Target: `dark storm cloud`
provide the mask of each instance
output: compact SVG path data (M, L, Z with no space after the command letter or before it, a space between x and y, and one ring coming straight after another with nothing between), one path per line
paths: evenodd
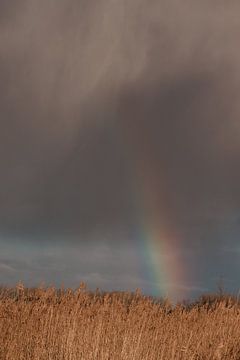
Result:
M153 163L151 170L161 186L158 195L161 220L167 232L173 226L183 233L188 244L202 244L202 239L208 242L219 241L218 230L239 207L239 137L240 133L238 100L239 80L239 67L237 3L228 4L227 9L223 2L167 2L143 1L130 3L113 1L88 2L84 1L42 2L36 1L12 2L10 7L2 0L0 32L1 84L0 160L1 164L0 195L0 229L2 235L30 237L45 235L48 240L62 234L79 235L79 239L102 234L127 232L134 222L132 195L131 162L126 151L140 152L145 140L147 159ZM118 132L123 127L134 144L135 149L124 149L125 144Z
M161 83L151 87L137 86L125 92L120 107L125 130L132 136L136 152L140 152L144 145L146 158L149 162L142 171L152 171L159 181L160 193L159 203L163 203L163 211L162 216L167 216L166 221L171 220L171 216L163 213L168 210L170 200L171 210L182 222L186 223L194 216L196 222L210 218L214 222L217 218L221 221L222 217L234 214L239 208L240 197L239 186L240 171L238 166L240 150L239 137L238 112L233 113L232 109L235 104L225 91L221 91L221 80L216 78L216 74L196 74L185 75L168 83ZM127 123L131 117L131 124Z
M170 239L172 250L176 252L181 264L185 264L194 274L195 281L206 287L214 288L220 276L233 280L232 288L237 286L237 278L233 274L238 274L239 262L238 247L240 231L236 220L239 213L240 201L239 181L240 177L239 163L240 157L239 126L238 119L239 113L235 102L236 98L229 95L233 92L234 85L232 79L223 82L221 72L216 71L199 73L194 67L187 72L167 81L160 79L149 87L140 81L129 86L124 92L119 107L123 130L129 142L129 153L134 152L134 158L139 162L139 153L142 159L136 173L137 178L147 178L146 186L153 188L153 198L147 211L154 211L153 218L157 220L162 236ZM227 255L223 248L235 249Z

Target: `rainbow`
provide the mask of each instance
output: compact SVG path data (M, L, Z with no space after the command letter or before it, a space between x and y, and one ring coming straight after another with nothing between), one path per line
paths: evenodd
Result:
M180 248L181 240L174 232L172 228L171 231L164 226L161 214L162 212L162 202L164 203L162 196L163 191L154 160L154 155L149 135L141 122L134 122L131 124L123 122L120 127L121 136L132 173L133 200L135 205L136 230L134 236L138 239L135 239L144 264L145 277L151 285L151 292L156 296L167 297L174 301L182 299L187 297L188 289L186 285L187 277L187 273L184 263L180 257Z

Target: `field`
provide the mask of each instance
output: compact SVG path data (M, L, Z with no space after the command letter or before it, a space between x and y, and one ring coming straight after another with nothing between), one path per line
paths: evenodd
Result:
M240 305L236 298L225 295L207 295L192 304L179 304L172 307L168 300L158 300L143 296L140 292L130 293L105 293L98 291L94 293L87 291L84 285L75 291L68 289L57 290L52 288L25 289L20 285L13 289L1 288L0 295L0 360L86 360L97 359L101 360L140 359L158 360L199 359L217 359L240 360Z

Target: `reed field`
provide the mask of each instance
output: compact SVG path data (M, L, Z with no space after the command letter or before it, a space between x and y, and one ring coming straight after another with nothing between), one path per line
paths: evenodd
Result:
M77 290L46 288L25 289L21 284L14 288L1 288L0 295L0 360L86 360L97 359L101 360L140 359L158 360L203 359L217 359L240 360L240 305L237 299L232 296L222 295L207 295L192 303L179 304L172 306L168 300L155 299L142 295L138 290L134 293L120 292L106 293L98 291L90 292L82 284Z

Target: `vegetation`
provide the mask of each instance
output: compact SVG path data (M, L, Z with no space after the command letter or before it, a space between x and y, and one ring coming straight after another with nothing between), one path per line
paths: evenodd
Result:
M204 296L194 303L185 303L172 306L168 300L159 300L144 296L138 291L134 293L103 293L98 290L94 293L87 291L83 283L78 290L46 288L25 289L20 283L15 289L1 288L0 295L0 360L88 360L95 359L108 360L128 359L171 360L185 359L189 360L214 359L240 360L240 304L235 297L222 294Z

